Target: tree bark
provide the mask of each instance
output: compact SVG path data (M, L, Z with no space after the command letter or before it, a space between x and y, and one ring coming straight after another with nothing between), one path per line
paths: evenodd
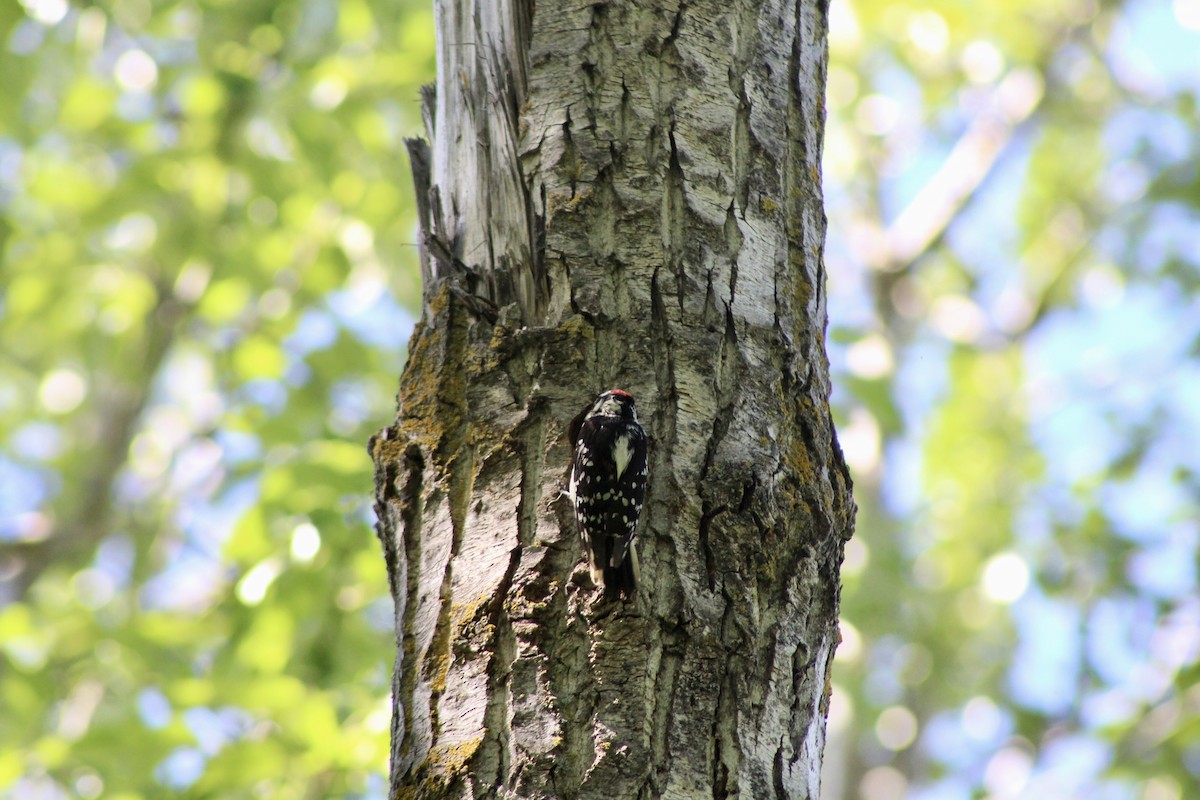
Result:
M838 569L855 512L828 405L820 166L826 50L826 6L813 0L712 0L572 3L530 0L437 0L438 87L425 96L431 143L410 142L423 234L424 313L411 342L395 423L374 438L378 526L395 603L396 635L391 783L392 797L718 798L817 798L830 665L837 639ZM591 587L561 481L571 452L563 434L571 418L599 392L613 386L634 393L650 442L650 479L640 538L642 585L632 601L605 600Z

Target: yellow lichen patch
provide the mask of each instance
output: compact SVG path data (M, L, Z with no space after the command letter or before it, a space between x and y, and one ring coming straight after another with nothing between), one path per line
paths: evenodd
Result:
M444 284L434 296L430 298L428 304L430 311L430 315L435 318L439 316L445 311L450 298L448 287Z
M555 212L561 210L569 212L575 212L579 206L591 198L593 191L588 187L577 193L570 194L563 192L551 192L547 198L547 214L552 217ZM579 177L575 174L574 179Z
M579 352L583 350L583 345L591 343L595 335L595 331L592 324L579 314L565 319L556 328L556 332L561 334L565 339L562 346L574 346L574 352Z
M496 354L504 350L510 349L510 338L513 332L505 326L503 322L499 322L492 327L492 335L488 345L488 350L490 354Z
M469 762L483 741L482 736L457 743L434 746L412 775L404 777L402 783L393 790L390 800L438 800L442 798L459 796L457 789L467 773Z
M454 604L451 609L452 626L457 632L456 641L461 642L465 640L470 641L472 645L480 645L490 641L494 631L494 627L490 622L485 608L492 600L492 596L488 594L483 594L466 603Z
M448 773L452 774L462 771L483 741L482 737L476 737L459 743L438 745L431 749L428 758L431 765L435 765Z
M546 205L547 214L552 217L556 211L565 205L570 199L570 194L565 192L556 192L552 191L547 194Z
M436 413L438 403L440 362L439 354L444 346L441 330L435 326L428 326L423 322L418 325L411 342L409 359L399 389L400 418L399 425L401 431L409 437L418 440L426 451L432 453L441 437L441 431Z
M822 714L827 716L832 694L832 669L827 665L825 673L825 681L822 696L820 703L820 709Z
M800 485L811 486L815 485L817 478L811 456L804 442L797 437L791 437L790 446L786 449L785 464L794 474Z
M413 784L398 786L391 795L390 800L434 800L444 795L449 787L441 776L428 776Z
M571 197L569 194L561 192L550 192L547 197L546 201L547 211L547 215L552 217L555 212L566 205L570 201Z
M456 624L461 625L476 618L484 606L492 600L491 594L482 594L467 602L453 604L451 610L451 615Z
M430 689L435 696L443 693L446 688L450 662L450 653L445 649L439 648L435 650L431 645L430 651L427 656L423 671L427 676L431 674Z
M793 275L795 312L797 322L801 327L805 318L802 313L808 306L813 296L811 284L805 278L802 268ZM800 263L799 267L803 268L803 259L798 259Z
M429 317L420 322L410 344L410 354L399 389L400 413L398 425L402 433L419 442L427 452L433 453L441 466L446 466L463 443L466 405L466 376L463 367L466 356L467 325L460 310L456 312L448 287L443 285L429 300Z
M409 442L406 438L397 437L393 435L386 439L380 437L375 439L371 455L377 464L387 464L398 463L403 459L405 450Z
M575 211L579 205L587 201L593 194L592 189L588 188L577 193L568 200L564 205L564 209L568 211Z
M411 777L406 778L403 784L397 787L391 795L392 800L436 800L436 798L451 796L451 791L465 774L470 760L482 742L482 736L458 743L437 745L431 749L425 760Z
M760 209L767 214L773 214L779 210L779 206L771 197L764 195L760 200Z

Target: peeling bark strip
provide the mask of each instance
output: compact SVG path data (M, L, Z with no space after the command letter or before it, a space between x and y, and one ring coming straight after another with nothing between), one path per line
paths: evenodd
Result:
M425 95L431 145L410 142L424 237L424 315L412 339L395 424L373 440L379 527L396 608L397 643L391 776L393 798L816 798L838 606L838 567L854 522L851 486L829 416L820 175L826 28L825 5L817 0L731 0L562 2L522 0L437 0L439 87ZM574 413L610 386L632 392L651 441L651 476L639 545L644 580L634 602L605 602L590 587L561 480L570 455L562 434Z

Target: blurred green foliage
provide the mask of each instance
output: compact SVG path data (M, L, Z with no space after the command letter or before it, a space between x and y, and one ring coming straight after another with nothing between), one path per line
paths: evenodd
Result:
M389 415L418 293L410 185L400 139L419 130L418 86L433 76L432 13L426 2L127 0L70 5L61 0L0 3L0 245L3 255L0 319L0 563L5 581L0 603L0 795L15 797L381 797L390 719L391 608L370 515L371 466L364 441Z
M829 798L952 800L971 798L1130 798L1172 800L1196 796L1200 774L1200 603L1196 579L1200 524L1200 318L1194 298L1200 286L1197 95L1200 85L1193 54L1200 51L1200 6L1183 0L1136 3L1083 1L975 3L832 2L826 161L832 364L840 435L855 476L860 519L843 568L843 643L837 658L824 793Z

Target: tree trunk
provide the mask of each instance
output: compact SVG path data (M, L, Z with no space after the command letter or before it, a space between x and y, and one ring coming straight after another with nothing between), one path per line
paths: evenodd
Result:
M391 783L392 797L674 798L817 798L830 665L837 639L838 569L855 510L828 407L820 167L827 24L824 4L809 0L690 0L686 3L588 2L514 0L438 0L438 87L425 98L432 143L410 142L424 237L424 313L411 342L395 423L373 439L379 527L395 602L396 636ZM614 386L633 393L650 440L650 479L640 538L641 586L629 601L607 600L590 586L562 481L571 450L563 435L571 418L599 392Z

